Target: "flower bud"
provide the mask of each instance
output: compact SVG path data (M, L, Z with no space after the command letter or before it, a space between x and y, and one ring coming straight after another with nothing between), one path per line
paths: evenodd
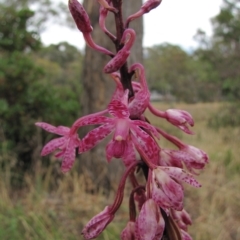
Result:
M97 237L106 227L113 219L114 218L114 214L111 213L111 208L108 206L106 206L104 210L92 218L86 225L82 231L82 235L83 234L85 239L92 239Z
M69 8L69 9L74 20L79 30L83 33L92 32L93 29L91 25L89 17L87 13L81 4L76 0L69 0L68 4Z
M191 134L192 132L189 130L188 125L189 124L190 126L194 126L194 122L192 117L188 112L181 110L174 109L170 109L165 112L166 113L166 117L167 121L168 121L182 130L187 133Z

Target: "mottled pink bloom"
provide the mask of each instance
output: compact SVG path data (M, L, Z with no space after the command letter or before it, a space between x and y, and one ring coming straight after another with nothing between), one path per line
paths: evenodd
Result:
M123 230L121 234L121 240L136 240L135 233L135 222L131 221L129 221L126 226Z
M176 166L176 165L178 162L180 166L181 165L183 161L185 165L190 172L193 173L197 174L197 172L193 169L195 169L199 170L204 168L208 160L208 159L204 152L203 155L198 155L194 154L195 150L194 152L189 151L191 152L185 151L185 150L190 148L191 150L195 149L196 151L197 152L202 151L192 146L188 146L188 148L183 148L183 150L171 150L167 149L161 150L165 152L166 156L168 156L169 162L173 164L170 166Z
M124 31L121 41L121 44L124 44L123 48L119 51L117 53L106 65L104 68L104 72L107 73L112 73L119 70L126 62L127 59L130 54L130 50L135 40L136 35L134 30L129 28Z
M97 237L107 226L113 219L114 218L114 214L112 214L111 209L109 206L106 206L104 210L92 218L85 226L82 231L82 233L85 239L92 239Z
M173 159L175 159L172 161L183 161L188 169L191 173L198 174L193 170L196 169L200 169L204 168L205 164L207 164L209 159L208 160L208 155L203 151L193 146L185 144L180 140L172 135L168 134L161 129L160 128L156 128L157 131L168 140L174 144L178 147L180 151L172 150L166 150L165 148L165 153L166 153Z
M47 131L53 133L60 135L62 137L51 140L50 142L45 145L41 152L41 155L44 156L49 154L54 151L58 149L60 150L56 155L56 157L60 157L63 159L61 168L62 172L66 172L70 170L72 168L75 158L75 154L76 150L75 149L79 147L81 144L80 139L79 139L77 134L71 134L70 132L70 128L62 126L56 127L44 122L36 122L35 125L42 128Z
M133 91L134 91L134 95L133 97L129 99L128 105L128 109L130 113L130 117L134 119L140 118L148 106L150 99L150 92L147 85L144 68L143 67L140 63L135 63L137 64L134 64L130 67L129 72L135 72L135 75L138 80L139 78L139 82L135 81L132 81ZM120 100L124 94L124 90L120 81L120 75L115 72L111 74L111 76L114 80L116 84L116 88L114 93L111 99L115 99Z
M183 168L183 166L182 161L176 158L174 158L171 156L171 152L176 150L162 149L161 148L160 155L159 164L157 165L162 166L169 166L174 167Z
M192 116L187 112L183 110L171 109L165 111L161 111L157 109L151 104L149 103L148 107L151 112L155 115L159 117L164 118L169 122L183 131L189 134L192 134L192 131L190 130L188 125L193 126L194 126L194 122Z
M104 120L103 125L90 131L82 140L82 151L87 151L94 147L98 143L104 138L112 132L114 132L113 139L108 145L106 149L106 153L109 161L111 160L111 157L120 158L126 156L126 151L129 152L129 148L133 149L132 144L138 149L140 148L146 151L150 159L154 162L158 162L159 156L159 149L157 144L153 138L146 131L142 130L145 129L150 132L154 135L158 137L158 135L154 127L146 122L139 120L131 120L129 117L129 112L127 108L126 103L117 100L113 100L108 107L108 111L112 117L106 118ZM126 91L125 96L126 98L128 95L128 91ZM98 118L98 116L95 117Z
M157 205L153 199L148 199L143 205L138 217L136 221L135 232L136 230L136 236L138 240L150 240L161 239L165 227L165 223L161 214L159 206Z
M145 2L141 7L139 11L134 14L129 16L126 22L125 26L128 27L130 22L140 17L144 14L147 13L158 6L159 6L162 1L163 0L149 0Z
M195 187L201 187L201 185L195 180L191 174L185 172L183 169L174 167L158 167L152 170L152 197L154 200L160 207L165 208L172 208L176 210L181 211L183 208L183 199L184 195L183 192L183 188L180 182L185 182Z

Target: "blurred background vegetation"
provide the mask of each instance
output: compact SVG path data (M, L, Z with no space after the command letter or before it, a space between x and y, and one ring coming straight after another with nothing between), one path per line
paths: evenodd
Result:
M33 126L36 121L44 121L56 125L69 125L81 115L81 104L80 99L82 88L81 82L84 53L66 42L44 46L41 40L41 32L47 28L49 21L70 26L66 6L47 0L12 0L8 1L0 0L0 223L0 239L18 240L25 239L78 239L82 226L107 203L113 199L114 189L107 198L100 193L96 195L87 192L95 193L95 189L87 175L79 174L76 169L62 178L57 163L52 156L42 159L39 155L43 144L50 140L49 135ZM213 34L210 38L200 28L195 36L199 47L191 52L184 50L179 46L166 43L144 49L144 60L149 87L161 95L164 103L155 103L160 108L176 107L187 110L194 116L196 124L195 136L190 138L183 135L177 130L164 125L165 128L190 144L203 149L208 152L212 161L199 181L205 186L199 193L196 189L187 190L186 206L196 222L190 231L196 240L219 239L240 239L240 204L239 181L240 165L239 160L240 102L240 8L238 0L224 0L219 14L212 19ZM127 202L115 221L99 239L116 239L127 218Z

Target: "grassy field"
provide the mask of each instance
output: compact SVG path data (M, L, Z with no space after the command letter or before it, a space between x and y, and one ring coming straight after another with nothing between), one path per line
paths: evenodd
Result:
M186 135L176 128L162 120L154 118L148 112L148 117L152 123L162 128L166 131L177 136L187 143L195 146L207 152L210 158L210 162L200 176L197 177L203 186L201 189L196 189L186 186L185 195L185 209L190 212L193 220L193 225L188 229L195 240L240 240L240 158L240 128L229 128L214 130L207 126L208 119L219 110L221 104L197 104L193 105L179 104L173 104L169 105L161 103L154 103L158 108L164 110L170 108L177 108L187 110L193 115L195 122L194 132L193 136ZM27 188L23 191L12 191L9 186L9 172L1 172L0 187L0 239L9 240L69 240L82 239L81 234L81 229L91 217L103 209L105 205L111 204L114 197L114 190L106 199L101 192L96 195L90 195L86 193L86 189L90 184L85 185L87 181L86 176L79 176L73 171L69 174L65 175L63 179L58 179L58 187L49 192L49 183L54 180L52 175L53 167L50 167L47 172L43 172L39 167L39 172L34 178L26 176ZM128 219L128 201L126 198L123 204L116 216L114 220L98 239L100 240L119 239L119 234ZM169 143L160 139L161 146L170 147ZM44 180L41 179L43 174L45 175Z

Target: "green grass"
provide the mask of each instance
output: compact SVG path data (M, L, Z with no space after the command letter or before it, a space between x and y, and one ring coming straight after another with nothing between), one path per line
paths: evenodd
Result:
M148 114L150 121L168 132L177 136L187 143L195 146L207 152L210 157L210 164L207 165L205 170L197 178L203 185L201 189L196 189L186 185L185 192L185 208L191 214L193 221L193 225L188 228L194 240L240 240L240 205L240 149L239 145L240 135L240 127L218 129L217 131L208 127L207 123L212 114L217 112L221 105L216 103L212 104L197 104L193 105L181 104L173 104L169 105L161 103L155 103L157 107L162 109L175 108L183 109L188 111L193 115L195 122L195 127L193 128L195 135L190 136L183 133L178 129L168 123L164 120L153 118L152 115ZM27 176L25 177L27 185L25 189L21 191L12 190L9 186L9 172L2 172L0 183L0 239L9 240L63 240L83 239L81 235L81 231L83 227L93 216L101 211L107 205L111 204L114 198L114 190L107 198L100 193L94 195L86 193L87 188L92 189L91 183L87 180L87 176L79 176L73 171L69 174L64 175L64 178L60 179L56 188L49 191L51 183L56 180L52 176L53 167L50 167L46 174L39 166L39 172L34 178ZM128 199L125 198L121 208L117 213L114 220L107 228L101 236L96 239L102 240L119 239L119 235L128 220ZM171 147L169 143L161 139L160 144L164 147Z

